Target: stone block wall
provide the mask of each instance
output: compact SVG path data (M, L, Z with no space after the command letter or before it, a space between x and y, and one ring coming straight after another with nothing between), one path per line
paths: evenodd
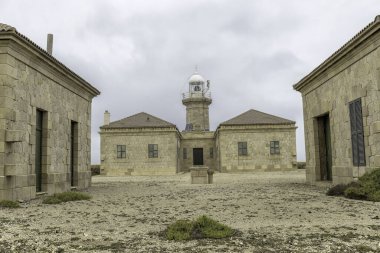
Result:
M180 139L179 134L176 128L145 128L143 129L102 129L100 133L101 143L101 174L112 176L139 175L172 175L177 173L179 166L178 153L180 149ZM148 158L148 144L158 144L158 158ZM117 158L117 145L126 145L126 158Z
M328 114L330 119L330 123L332 158L332 179L334 184L347 183L360 176L367 171L380 166L380 52L379 48L380 42L380 36L378 32L372 39L363 43L353 51L343 57L320 76L314 79L301 89L303 101L305 131L306 151L306 173L308 182L313 183L319 180L319 156L318 135L316 129L316 117L324 114ZM350 121L349 114L349 103L354 100L361 98L363 119L364 135L366 166L357 167L353 165Z
M288 170L296 169L297 162L296 157L296 134L295 136L296 127L293 125L278 126L274 125L267 125L265 126L222 126L217 130L216 143L218 156L217 161L222 172L234 172L257 171ZM270 141L279 141L280 145L280 154L270 154ZM247 156L238 156L238 142L247 142Z
M216 154L215 145L214 132L208 131L192 131L190 132L182 132L181 149L180 148L181 171L184 172L189 172L191 167L193 166L193 148L203 148L203 157L204 165L211 169L215 170L219 170L215 162ZM184 147L187 151L187 157L185 160L183 156L183 151ZM211 158L210 151L211 147L213 152L213 153Z
M208 131L209 129L209 106L212 102L212 99L205 97L191 97L189 98L183 99L182 102L186 107L186 123L188 124L192 124L193 130L200 131Z
M0 199L30 199L36 196L35 154L36 136L36 110L42 110L44 117L43 125L42 160L42 191L51 194L58 192L66 191L71 189L71 174L69 169L70 159L70 143L71 121L77 122L74 179L76 188L85 188L91 185L90 159L91 107L92 94L80 87L76 81L70 78L70 74L66 73L68 69L61 69L52 61L48 61L44 55L27 45L20 44L10 40L0 40Z

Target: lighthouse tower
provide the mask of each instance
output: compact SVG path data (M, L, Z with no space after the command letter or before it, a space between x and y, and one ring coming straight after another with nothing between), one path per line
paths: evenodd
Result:
M211 94L209 91L209 81L205 82L204 78L199 74L195 71L193 75L189 79L189 89L187 93L183 93L183 98L182 102L186 107L186 126L185 131L209 131L209 105L212 103Z

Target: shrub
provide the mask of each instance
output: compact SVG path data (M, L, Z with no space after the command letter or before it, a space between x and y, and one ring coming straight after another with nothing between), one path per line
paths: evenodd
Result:
M362 187L348 187L344 192L344 196L351 199L363 200L367 200L367 194L364 188Z
M215 238L215 239L219 238L223 238L231 236L233 234L233 230L227 226L216 221L204 215L200 217L195 221L194 228L193 232L197 230L199 231L202 236L201 238Z
M20 206L18 202L7 200L1 200L0 203L0 207L9 208L19 208Z
M366 173L361 177L360 177L357 183L354 183L350 185L349 184L347 188L344 192L344 196L348 198L354 199L374 201L380 202L380 169L376 169L368 173Z
M345 190L350 187L358 187L361 185L357 182L352 182L348 184L340 184L333 186L327 190L326 195L331 196L344 196Z
M328 189L328 192L327 190L326 195L331 196L343 196L345 191L348 187L346 184L339 184L337 185L336 185Z
M167 239L172 240L177 240L175 241L183 240L187 240L191 239L192 229L193 225L191 221L185 220L179 220L174 223L170 225L169 226L166 233Z
M44 204L58 204L64 202L74 201L83 200L88 200L92 197L87 194L79 192L64 192L62 193L58 193L51 196L46 197L43 201Z
M225 225L222 224L204 215L198 218L194 221L183 220L179 220L172 224L168 226L168 228L166 231L166 238L170 240L187 240L194 239L211 238L216 239L229 237L233 235L234 230Z
M373 193L369 194L368 199L368 200L376 202L380 202L380 192L379 190Z

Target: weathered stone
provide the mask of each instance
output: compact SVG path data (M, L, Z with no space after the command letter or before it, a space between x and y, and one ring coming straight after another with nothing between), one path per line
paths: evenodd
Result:
M302 93L304 117L307 165L307 180L311 183L320 180L325 180L323 173L327 173L329 165L332 169L332 184L349 182L360 176L365 172L380 166L380 149L378 145L380 138L380 90L377 86L380 82L379 68L380 32L379 20L376 20L367 27L351 40L336 53L294 86L294 88ZM353 147L351 136L356 133L351 131L350 104L360 99L361 107L365 161L361 160L360 164L354 165L353 150L359 150ZM331 150L331 161L328 161L327 148L326 142L329 142ZM331 133L329 138L325 138L326 131ZM329 128L321 129L322 125L329 126ZM325 123L326 119L330 120L329 124ZM357 114L353 118L357 119ZM356 112L358 108L356 103Z
M42 191L53 193L70 189L72 182L64 177L57 177L57 181L50 182L51 175L66 173L70 165L64 158L70 156L70 138L72 122L76 122L76 143L80 143L81 150L76 149L75 170L80 171L89 171L90 161L90 146L88 140L88 132L90 132L89 109L93 97L100 93L88 83L69 70L55 59L48 55L44 51L27 40L21 39L18 33L7 33L7 42L2 45L5 50L0 55L0 177L5 177L7 183L1 186L3 191L2 196L12 199L29 199L36 196L36 162L37 114L43 115L42 125L41 162L42 178ZM83 184L77 179L74 184L88 185L89 183ZM76 112L69 117L68 111ZM0 38L5 34L0 30ZM9 184L9 179L13 180L13 184ZM82 180L90 181L90 177Z
M101 150L101 174L112 175L153 175L174 174L178 172L188 172L196 165L205 166L214 171L229 172L240 172L260 170L285 170L296 169L296 147L295 122L253 110L248 111L221 124L216 131L209 131L209 116L208 107L212 101L204 86L203 79L196 73L190 78L189 87L189 93L184 95L182 102L186 107L186 129L180 133L175 125L143 112L114 122L110 122L110 113L106 111L104 125L100 128ZM199 171L192 171L192 182L198 182L203 183L208 181L207 174L199 175ZM158 157L149 157L148 144L154 144L158 146ZM238 145L240 141L246 143L248 152L246 155L239 155ZM277 151L271 154L271 142L279 143Z
M24 140L25 131L15 130L6 130L5 133L5 142L20 142Z

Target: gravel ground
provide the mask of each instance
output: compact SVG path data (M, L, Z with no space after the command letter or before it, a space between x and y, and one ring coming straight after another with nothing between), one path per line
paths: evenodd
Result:
M0 252L380 252L380 203L356 201L338 197L329 197L325 195L326 188L305 185L305 172L300 170L288 172L264 172L249 174L230 174L218 173L214 175L214 185L190 185L190 173L171 176L142 177L93 177L93 185L87 192L94 197L90 200L66 203L57 205L45 205L40 198L22 204L20 209L0 209ZM178 219L193 219L204 214L208 215L217 220L230 226L238 231L234 237L220 240L197 240L182 242L167 241L161 234L167 225Z

